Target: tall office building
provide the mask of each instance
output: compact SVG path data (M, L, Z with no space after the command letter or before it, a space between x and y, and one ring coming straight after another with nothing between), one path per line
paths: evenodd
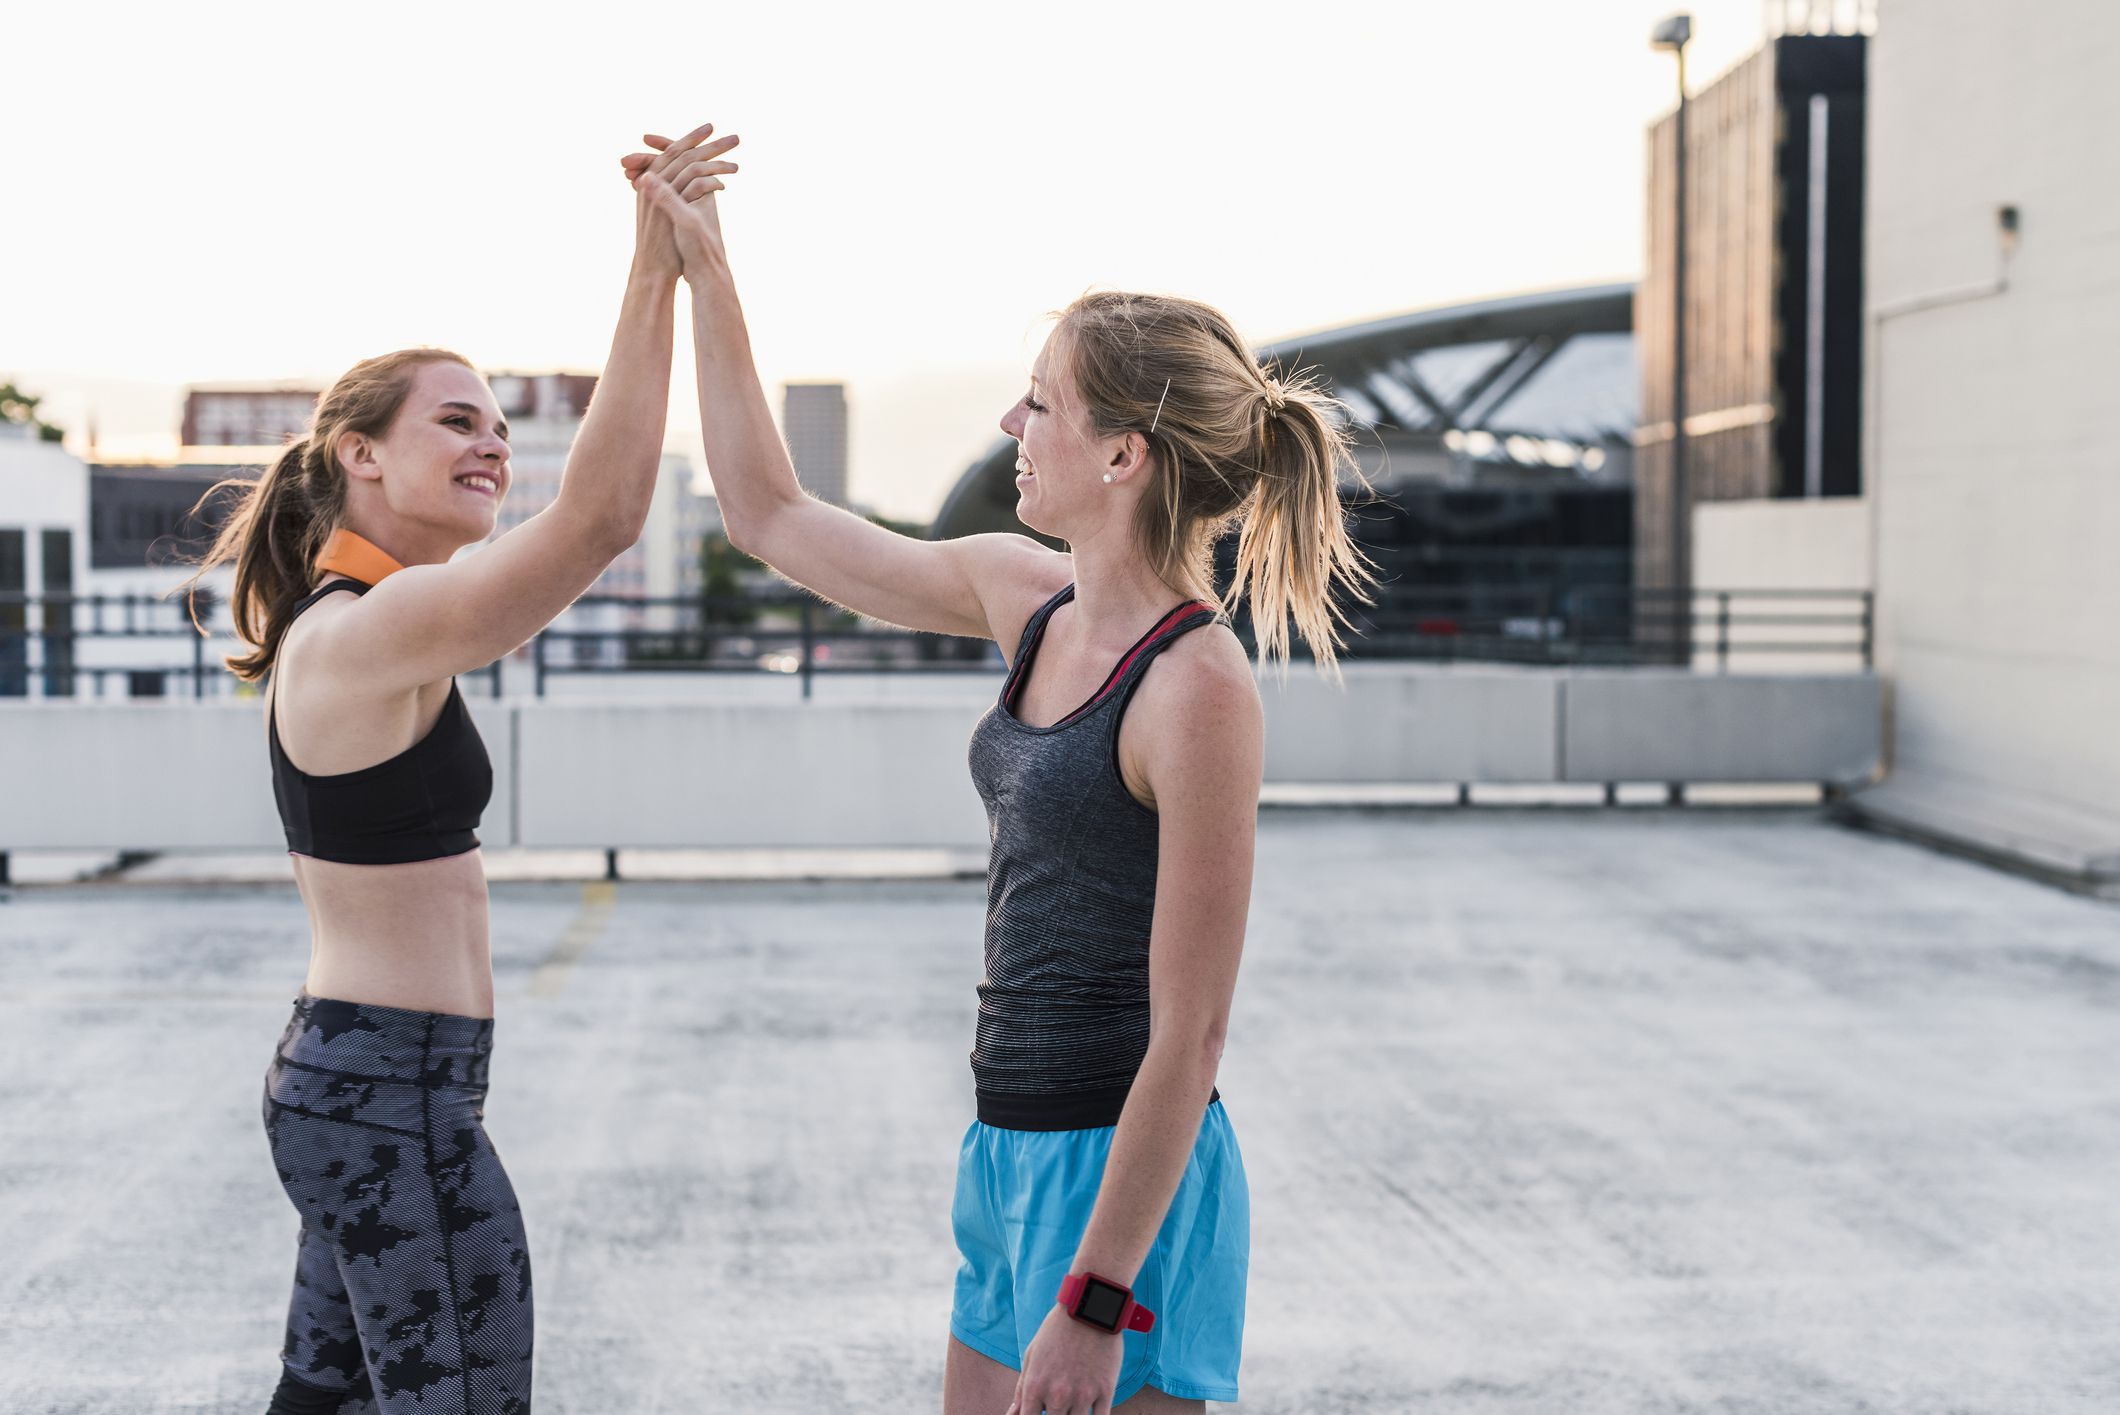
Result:
M844 507L847 502L848 414L844 383L785 383L782 428L797 475L805 488L818 498Z
M1646 271L1637 293L1634 325L1642 382L1634 467L1634 571L1642 599L1641 637L1687 655L1687 634L1657 596L1686 590L1720 541L1693 542L1693 520L1712 526L1729 505L1837 501L1845 511L1863 491L1860 451L1864 302L1866 35L1797 33L1777 36L1690 99L1684 132L1684 369L1674 368L1677 328L1679 125L1675 112L1655 124L1650 133ZM1681 373L1684 397L1682 454L1672 405Z

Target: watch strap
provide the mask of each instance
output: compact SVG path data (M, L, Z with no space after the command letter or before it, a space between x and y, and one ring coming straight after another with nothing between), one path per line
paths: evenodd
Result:
M1149 1332L1156 1321L1155 1313L1135 1300L1130 1287L1093 1273L1070 1273L1063 1280L1057 1300L1070 1316L1093 1326L1099 1325L1080 1316L1079 1307L1091 1279L1125 1294L1125 1301L1115 1331Z

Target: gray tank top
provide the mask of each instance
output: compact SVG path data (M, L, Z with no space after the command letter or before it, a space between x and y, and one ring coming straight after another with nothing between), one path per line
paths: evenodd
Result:
M1191 601L1169 612L1124 655L1094 696L1049 728L1028 727L1014 716L1047 622L1076 592L1071 584L1040 608L1026 624L1013 667L995 705L981 718L970 739L970 767L991 823L987 926L972 1065L981 1122L1017 1130L1066 1130L1114 1125L1147 1049L1149 1030L1149 946L1157 877L1158 816L1131 797L1119 773L1117 750L1122 715L1151 663L1174 639L1219 617L1211 606Z

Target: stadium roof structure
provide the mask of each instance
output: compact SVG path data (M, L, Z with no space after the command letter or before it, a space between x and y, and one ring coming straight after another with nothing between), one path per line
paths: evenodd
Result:
M1391 481L1390 467L1419 467L1425 459L1403 455L1416 449L1446 450L1461 465L1529 467L1571 475L1626 464L1640 399L1633 341L1634 284L1622 283L1535 293L1409 313L1289 338L1258 349L1259 358L1287 375L1314 370L1346 405L1363 443L1397 454L1369 471ZM1016 444L1003 437L966 470L938 513L932 534L941 539L985 530L1020 529L1014 515Z

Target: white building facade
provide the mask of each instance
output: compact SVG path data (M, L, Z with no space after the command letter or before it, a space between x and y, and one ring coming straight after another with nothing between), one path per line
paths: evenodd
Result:
M58 443L41 440L34 426L0 421L0 698L69 696L73 679L66 667L72 644L43 630L61 627L54 608L43 603L43 596L80 594L87 578L89 508L87 466Z
M2120 417L2120 196L2111 149L2120 124L2120 9L2104 0L2050 0L2033 15L1986 0L1884 0L1871 48L1866 439L1879 668L1891 686L1887 784L1864 798L1888 818L2072 874L2120 879Z
M509 425L511 480L496 526L497 536L553 505L596 383L594 376L559 373L494 373L488 379ZM695 491L692 463L681 454L664 454L643 535L602 574L585 595L657 600L699 594L700 536L719 522L712 512L712 499ZM611 632L666 626L672 622L672 610L652 611L592 603L572 608L555 627L566 632ZM615 639L598 642L580 639L555 651L573 662L597 661L614 667L624 658L621 644Z

